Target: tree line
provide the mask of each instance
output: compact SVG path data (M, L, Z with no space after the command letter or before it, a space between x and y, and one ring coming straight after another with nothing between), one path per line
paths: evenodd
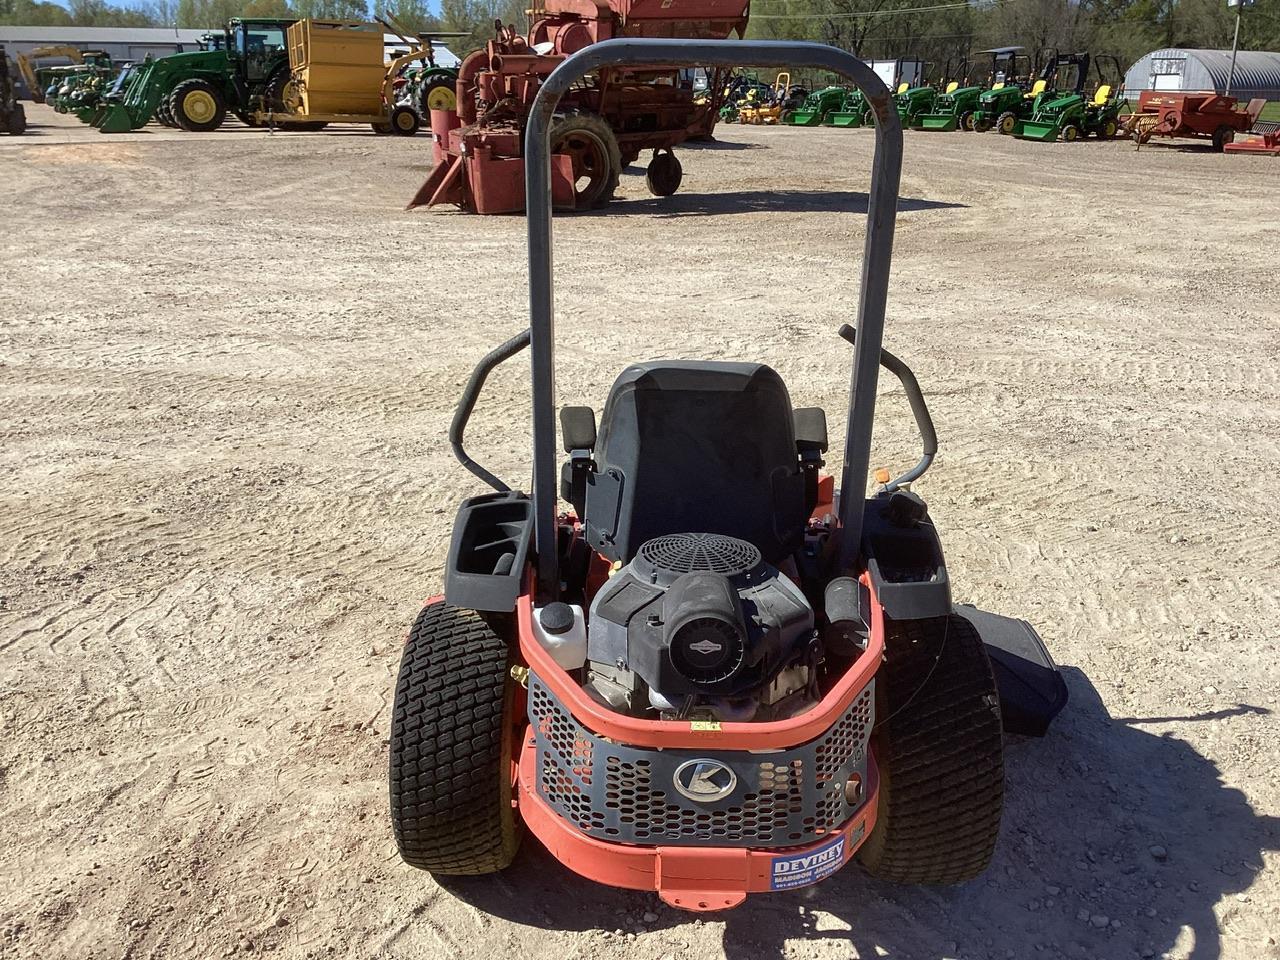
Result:
M833 44L868 59L906 57L932 62L938 71L993 46L1021 45L1031 54L1047 48L1113 54L1126 66L1149 50L1164 47L1230 47L1236 16L1223 0L752 0L749 37L812 40ZM525 4L516 0L439 0L437 9L424 0L390 0L369 10L365 0L140 0L135 4L116 5L106 0L69 0L66 7L44 0L0 0L0 24L61 26L217 28L234 16L362 19L386 9L412 30L463 34L447 43L459 55L483 45L492 36L495 19L525 29ZM1240 39L1241 49L1280 50L1280 0L1258 0L1244 11Z

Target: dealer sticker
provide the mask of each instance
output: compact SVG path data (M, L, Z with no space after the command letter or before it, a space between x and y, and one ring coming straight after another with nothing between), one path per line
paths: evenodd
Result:
M836 872L843 865L849 840L849 836L843 833L826 844L797 855L781 856L772 859L771 870L771 890L781 890L806 886L817 882ZM861 823L857 829L859 840L866 825Z

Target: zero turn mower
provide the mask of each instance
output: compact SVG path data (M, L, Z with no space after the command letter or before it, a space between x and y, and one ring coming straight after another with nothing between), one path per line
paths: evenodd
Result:
M991 860L1002 814L1004 732L1041 734L1065 701L1065 686L1038 636L1026 623L954 605L937 530L925 502L908 487L925 473L938 447L918 382L904 363L881 348L902 153L902 130L888 90L869 67L845 51L807 43L619 39L593 44L562 61L531 103L524 156L531 302L529 328L483 358L466 386L449 433L454 453L494 491L462 502L445 561L445 596L428 601L409 633L396 686L390 742L390 813L400 854L409 864L443 875L495 873L512 862L524 828L570 869L601 883L656 892L670 905L699 912L733 907L752 894L816 884L856 856L877 876L907 883L956 883L978 875ZM821 408L794 409L782 377L763 363L651 359L626 366L612 387L599 420L587 406L558 410L565 460L557 453L552 271L552 140L557 103L588 71L644 65L743 65L806 67L847 75L863 92L878 118L856 330L839 331L852 347L852 384L840 490L822 468L829 437ZM533 455L531 494L514 490L467 455L463 434L488 373L527 347L531 351ZM922 436L923 457L896 479L878 469L879 490L865 498L879 367L899 378Z

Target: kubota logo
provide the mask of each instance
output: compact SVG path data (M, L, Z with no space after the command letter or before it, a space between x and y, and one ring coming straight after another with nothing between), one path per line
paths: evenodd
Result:
M729 767L718 761L707 759L696 759L684 762L676 769L673 779L677 791L687 798L699 802L713 802L729 795L736 787L737 777Z

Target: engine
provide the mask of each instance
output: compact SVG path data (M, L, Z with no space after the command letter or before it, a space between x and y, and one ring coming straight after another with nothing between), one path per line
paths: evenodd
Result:
M816 700L817 641L813 610L797 585L763 560L756 546L728 536L690 533L657 537L642 544L633 560L621 569L597 592L590 609L585 680L588 691L613 709L640 717L657 713L664 719L712 719L726 721L779 719L805 708Z

